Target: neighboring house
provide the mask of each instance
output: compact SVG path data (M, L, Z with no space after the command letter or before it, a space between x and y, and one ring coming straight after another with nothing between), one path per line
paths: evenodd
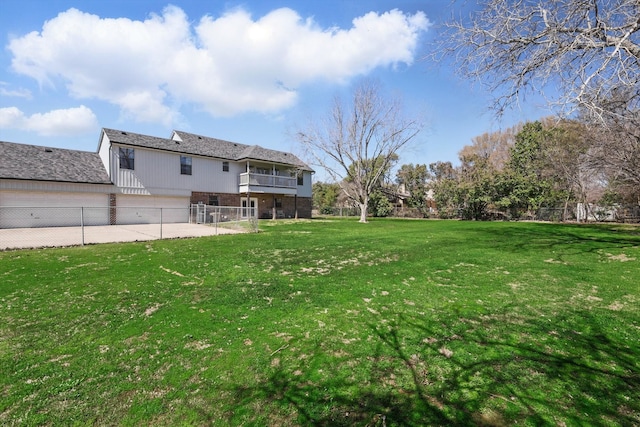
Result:
M380 187L381 192L386 195L390 203L392 203L394 208L401 208L405 206L406 201L411 195L405 188L404 184L393 186L389 185Z
M100 136L98 149L96 153L0 142L0 216L3 206L46 207L100 207L91 223L135 223L137 219L135 209L118 209L123 208L181 208L168 210L163 222L187 222L190 204L254 207L259 218L311 217L311 178L313 171L293 154L221 140L175 130L169 139L104 128ZM31 213L21 220L0 218L0 228L37 226L30 222ZM51 225L66 225L49 217Z

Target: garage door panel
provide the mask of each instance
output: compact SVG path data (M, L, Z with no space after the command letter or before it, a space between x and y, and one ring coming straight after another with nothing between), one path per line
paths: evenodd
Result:
M152 224L159 223L185 223L189 221L189 198L183 197L140 196L131 195L119 195L116 203L117 207L116 220L116 224L144 224L148 223Z
M70 226L89 225L107 225L109 217L108 206L109 200L107 194L87 193L71 193L57 192L53 193L35 192L3 192L0 196L2 205L0 209L0 228L24 228Z

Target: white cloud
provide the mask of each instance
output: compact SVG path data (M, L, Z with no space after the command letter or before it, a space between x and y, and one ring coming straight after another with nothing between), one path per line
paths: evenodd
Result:
M323 30L311 19L304 20L294 11L287 8L277 9L256 20L246 11L238 8L219 17L205 16L192 26L181 8L169 6L159 15L151 15L146 21L136 21L125 18L108 19L70 9L44 24L42 30L11 40L8 47L13 56L12 67L17 72L34 78L43 86L56 86L63 82L71 96L81 99L96 98L118 105L124 113L142 121L169 123L179 118L178 107L183 104L193 104L215 116L228 116L249 111L275 113L295 104L298 94L295 89L315 81L342 82L376 68L412 63L420 34L428 29L430 23L421 11L411 16L395 10L380 14L372 12L355 19L350 29L329 28Z
M22 88L14 89L9 89L9 83L0 81L0 95L7 97L16 97L20 98L31 99L32 95L30 91L26 89Z
M31 131L43 136L71 136L82 135L93 132L98 126L98 121L95 115L90 109L83 105L76 108L53 110L47 113L38 113L27 117L22 111L15 107L0 108L0 129L14 129Z

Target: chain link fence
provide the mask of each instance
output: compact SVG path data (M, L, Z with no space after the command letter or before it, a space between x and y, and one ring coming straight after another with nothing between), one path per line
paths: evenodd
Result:
M390 215L391 217L400 218L412 218L416 219L427 218L433 214L430 210L426 210L417 208L399 207L395 207L392 211Z
M200 204L194 205L190 207L189 221L190 223L210 225L216 228L222 228L248 232L258 232L257 209L252 207L225 207Z
M258 232L258 227L255 208L229 207L217 207L202 205L193 205L185 208L140 207L0 207L0 250L26 248L69 246L113 242L138 241L173 238L190 237L248 232Z
M321 207L323 208L313 210L312 213L315 216L321 215L322 216L331 216L344 217L359 216L360 212L359 208L351 207Z

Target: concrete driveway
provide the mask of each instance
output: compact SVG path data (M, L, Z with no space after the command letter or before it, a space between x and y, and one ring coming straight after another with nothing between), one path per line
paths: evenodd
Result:
M200 224L177 223L177 224L146 224L98 226L71 227L30 228L10 229L0 229L0 250L28 248L56 247L115 242L127 242L174 238L184 238L243 233L245 231Z

